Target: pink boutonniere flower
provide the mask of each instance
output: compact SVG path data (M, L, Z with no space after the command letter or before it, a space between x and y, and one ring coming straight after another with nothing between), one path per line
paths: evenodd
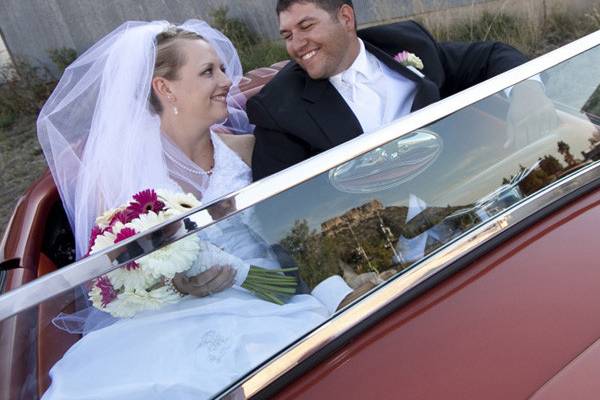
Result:
M406 51L402 51L395 55L394 59L406 67L410 67L411 66L421 71L424 67L422 60L414 54Z

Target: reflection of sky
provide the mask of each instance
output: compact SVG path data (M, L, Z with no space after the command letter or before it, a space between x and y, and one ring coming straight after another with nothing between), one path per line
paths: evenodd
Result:
M271 243L277 242L290 230L295 220L306 219L312 229L319 229L321 223L374 199L381 201L386 206L397 205L407 205L410 193L416 194L430 206L460 206L473 203L501 185L503 179L519 173L519 166L529 167L545 155L552 154L564 164L562 155L557 152L557 141L562 140L571 145L571 153L577 158L582 150L588 150L589 131L563 127L545 138L518 149L503 149L506 138L504 123L508 104L502 95L496 95L460 111L428 127L440 135L443 141L444 150L438 159L421 174L395 188L367 194L349 194L338 191L329 183L328 174L323 174L263 202L256 207L257 216L262 222L262 231ZM579 110L600 83L600 49L594 49L547 71L545 77L547 94L553 99ZM586 89L573 91L569 88L582 86Z

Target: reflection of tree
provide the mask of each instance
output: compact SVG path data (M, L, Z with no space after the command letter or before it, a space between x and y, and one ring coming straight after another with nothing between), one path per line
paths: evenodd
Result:
M583 159L576 159L571 152L570 145L564 141L557 141L557 152L562 155L566 166L565 166L555 157L551 155L546 155L542 158L539 158L539 163L537 167L530 171L528 175L521 178L517 184L522 193L527 196L537 191L553 182L564 175L582 166L587 162L600 159L600 132L596 131L588 140L590 145L590 151L586 152L581 152ZM511 183L515 177L514 175L509 178L503 178L502 184L506 185ZM521 165L519 167L521 174L526 168Z
M557 143L558 147L558 151L563 157L568 167L572 167L576 166L578 162L570 152L570 147L567 143L563 141L560 141Z
M550 155L546 155L542 158L539 158L539 162L537 167L533 169L517 183L517 185L523 195L527 196L532 194L544 187L555 181L565 169L565 168L556 157ZM567 153L569 152L569 146L563 142L559 142L559 152L561 148ZM509 178L503 178L502 184L506 185L511 183L514 179L514 175ZM519 173L522 173L527 169L521 165L519 167Z
M539 167L545 174L550 175L556 175L562 171L563 167L558 159L551 155L547 155L540 159Z
M312 288L326 278L339 272L339 267L338 262L339 258L333 238L322 237L315 231L310 231L308 224L306 220L297 220L289 233L280 243L294 258L298 265L300 274L303 280Z
M588 140L590 145L590 150L587 152L582 152L582 156L583 156L585 160L597 161L600 160L600 131L596 130ZM600 117L597 121L600 122Z
M363 207L359 217L355 209L326 221L322 232L311 231L306 220L297 221L286 236L280 243L294 258L298 265L300 274L309 287L313 287L328 276L341 273L340 262L351 267L354 272L359 274L372 271L382 272L394 267L395 244L400 235L411 238L427 230L450 214L464 207L430 207L406 223L407 207L388 206L369 211ZM405 263L402 268L409 265Z

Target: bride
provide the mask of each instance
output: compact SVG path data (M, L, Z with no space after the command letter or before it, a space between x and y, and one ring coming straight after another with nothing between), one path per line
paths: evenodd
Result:
M216 133L220 126L237 133L252 131L246 116L236 100L240 100L237 85L242 73L237 53L229 40L202 21L191 20L178 27L162 22L128 22L109 34L76 60L66 71L38 118L38 135L74 231L78 258L85 254L94 219L104 211L126 203L131 195L146 188L161 188L192 193L205 203L250 184L251 177L250 162L254 139L252 135ZM174 279L175 289L186 295L179 302L155 311L146 311L126 319L116 319L89 309L75 316L58 318L57 325L84 335L53 367L50 373L52 382L43 399L158 399L205 398L213 396L284 347L324 321L352 291L340 277L331 277L316 287L312 295L295 295L283 306L261 300L240 287L232 286L235 270L228 266L216 266L194 277ZM268 247L248 225L257 226L250 213L242 213L202 232L202 237L247 262L265 267L279 267Z

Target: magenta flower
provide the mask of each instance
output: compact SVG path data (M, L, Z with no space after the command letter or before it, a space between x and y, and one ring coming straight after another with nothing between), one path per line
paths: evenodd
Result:
M395 55L393 59L401 64L406 67L413 67L420 70L424 68L424 65L421 59L414 54L406 51L402 51Z
M117 243L135 235L137 233L134 228L125 227L119 231L116 236L114 243Z
M132 228L126 227L122 229L117 233L114 243L116 243L115 244L128 238L134 236L137 232ZM139 264L137 262L133 261L124 266L124 268L128 270L129 271L134 270L139 268Z
M157 195L155 191L151 189L147 189L138 193L133 196L134 201L130 203L128 207L127 206L128 217L132 219L137 218L139 215L148 213L148 212L152 211L156 213L163 210L165 206L163 202L159 200Z
M117 298L117 293L111 283L108 277L102 276L96 279L95 285L100 289L102 307L105 307L111 302Z
M97 225L95 225L92 229L89 243L89 247L93 247L94 244L97 237L103 233L103 230Z
M131 220L137 217L137 216L130 218L129 213L125 209L114 214L111 219L109 223L109 225L113 225L117 222L124 224L131 222Z
M88 245L88 249L84 257L86 257L90 255L92 249L95 244L97 238L107 232L113 233L112 232L112 227L110 226L105 228L101 228L97 225L95 225L92 230L90 237L90 239Z
M89 256L91 250L94 245L97 238L97 237L103 233L103 230L97 225L95 225L92 229L89 242L88 243L88 249L85 255L83 256L85 257Z
M402 64L406 63L408 61L410 54L410 53L406 51L401 51L403 52L400 52L394 56L394 60L395 60Z

